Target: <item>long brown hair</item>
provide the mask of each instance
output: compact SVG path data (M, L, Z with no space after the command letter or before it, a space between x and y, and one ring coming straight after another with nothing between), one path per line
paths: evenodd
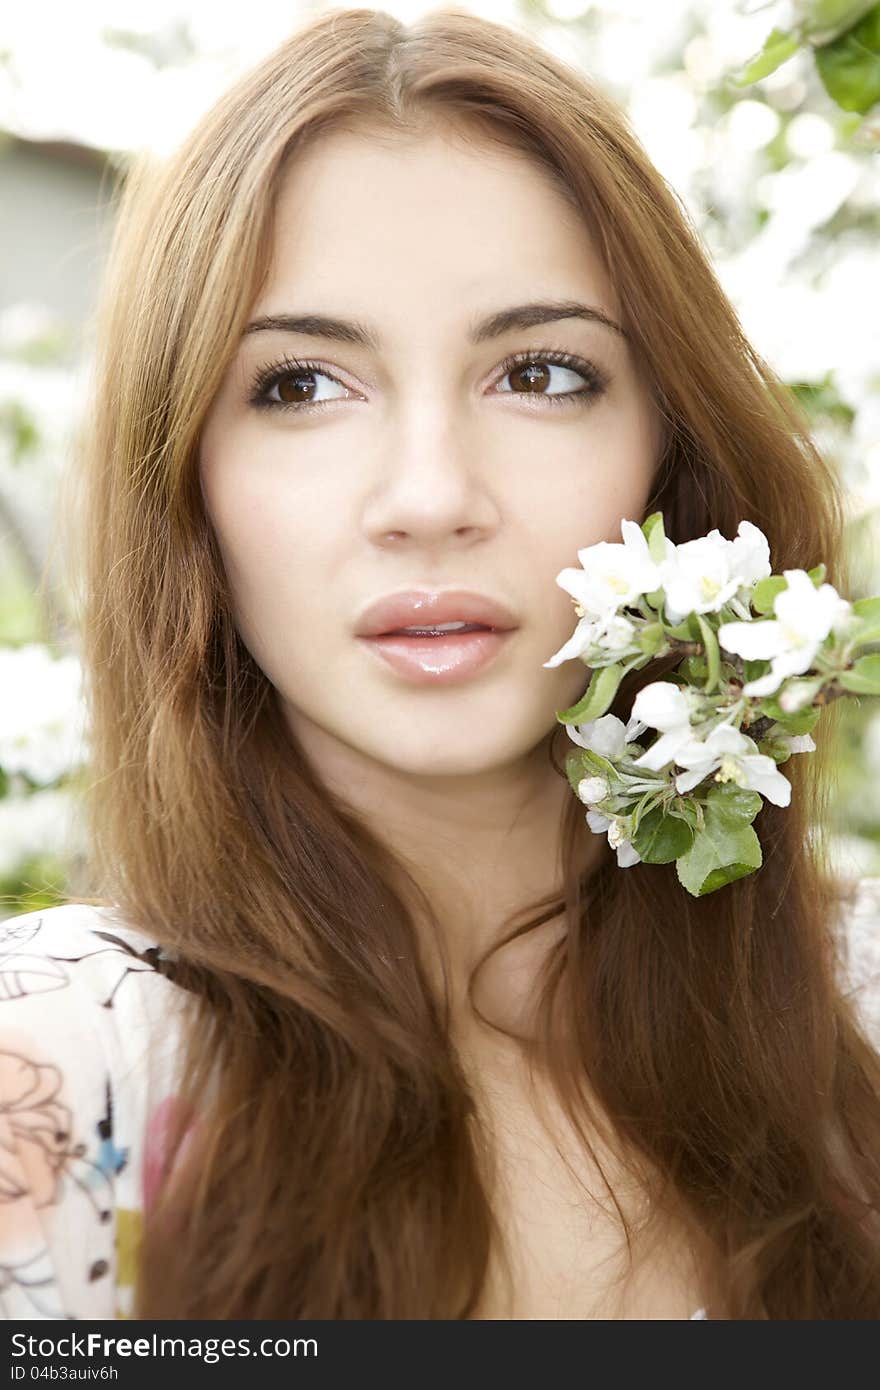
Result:
M203 509L196 472L200 430L267 269L279 177L307 141L345 125L393 138L445 120L528 153L580 211L605 260L629 334L666 421L666 441L648 510L663 509L668 535L680 542L717 526L729 538L747 517L768 535L775 570L827 562L829 579L846 592L840 487L788 391L747 341L682 208L605 95L522 33L452 7L435 11L408 28L381 10L335 9L307 23L226 94L164 166L146 164L128 176L100 313L95 392L80 470L81 624L92 755L86 801L90 848L88 890L173 952L192 999L181 1094L201 1115L201 1142L172 1170L144 1231L134 1315L149 1318L467 1318L474 1313L500 1233L488 1191L475 1098L415 945L410 875L365 823L310 771L280 713L275 691L237 635L223 566ZM653 1173L656 1206L673 1202L704 1236L709 1313L736 1318L871 1318L880 1316L880 1259L874 1219L880 1196L880 1065L834 975L842 897L822 835L829 790L829 748L839 704L822 715L815 753L790 760L791 807L764 806L756 821L765 859L760 871L700 900L681 889L672 864L619 870L610 852L589 875L577 867L591 832L573 795L562 823L565 895L526 906L509 939L559 913L565 926L541 977L536 1037L521 1044L542 1067L588 1152L591 1134L606 1132L632 1173ZM613 708L622 718L655 666L626 681ZM547 747L559 772L568 736L556 725ZM628 1244L633 1219L619 1212Z

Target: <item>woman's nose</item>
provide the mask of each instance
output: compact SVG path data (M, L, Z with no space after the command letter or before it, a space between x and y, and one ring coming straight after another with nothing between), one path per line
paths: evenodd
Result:
M394 536L399 544L405 538L425 544L473 539L491 532L498 525L500 512L492 493L491 478L477 446L449 428L431 429L423 419L391 448L391 452L377 462L372 487L364 509L364 528L375 541Z

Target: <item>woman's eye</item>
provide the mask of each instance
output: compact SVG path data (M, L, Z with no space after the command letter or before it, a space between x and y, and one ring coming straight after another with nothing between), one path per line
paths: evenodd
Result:
M311 409L345 397L349 390L342 383L315 364L286 360L261 372L253 384L250 404L260 407L287 409ZM329 384L322 387L320 381ZM332 388L338 388L336 395Z
M546 353L542 355L524 353L509 359L503 364L504 378L510 378L512 385L501 389L501 393L547 398L551 405L579 404L602 393L607 385L603 374L592 364L567 353Z

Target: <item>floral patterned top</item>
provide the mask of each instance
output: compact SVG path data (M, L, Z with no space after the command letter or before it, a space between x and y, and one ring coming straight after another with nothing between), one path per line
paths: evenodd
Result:
M131 1317L135 1264L144 1213L148 1212L162 1166L164 1133L176 1105L175 1086L188 993L173 981L173 959L141 932L126 926L112 908L73 903L11 917L0 923L0 1319L114 1319ZM854 992L874 1043L880 1048L880 878L863 879L841 950L840 970L844 986ZM702 1308L691 1316L706 1318Z
M182 1009L190 996L168 977L166 959L156 944L122 923L108 907L68 904L9 918L0 924L0 1317L7 1319L109 1319L130 1317L135 1259L142 1221L161 1169L163 1128L173 1107Z

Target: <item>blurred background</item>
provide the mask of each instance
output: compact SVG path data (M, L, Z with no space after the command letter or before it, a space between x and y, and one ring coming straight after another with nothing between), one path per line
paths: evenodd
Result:
M338 5L216 0L51 0L39 6L7 6L0 22L0 918L61 901L83 850L73 793L88 754L72 606L52 536L54 501L84 407L91 352L91 318L112 224L112 197L134 151L168 152L235 75L270 50L303 17ZM623 105L651 157L685 204L753 343L807 406L819 445L839 471L846 487L853 598L880 593L880 301L880 4L843 0L625 0L609 2L489 0L457 7L531 31L544 46L592 76ZM846 699L835 755L838 772L832 816L833 851L845 873L880 873L880 701ZM435 6L412 3L377 5L407 22Z

